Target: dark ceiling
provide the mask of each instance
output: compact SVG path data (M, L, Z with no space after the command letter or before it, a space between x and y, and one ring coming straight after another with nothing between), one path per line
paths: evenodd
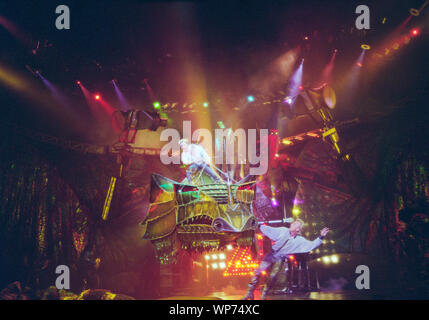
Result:
M157 99L163 103L172 102L188 103L193 102L186 89L189 67L198 74L190 81L197 84L202 78L205 82L206 98L211 104L212 121L228 121L226 114L249 94L258 95L269 77L273 62L293 48L300 47L300 58L305 58L304 82L309 83L316 81L330 58L333 49L338 49L334 77L338 82L361 53L360 45L368 42L375 48L409 16L408 9L421 7L422 1L365 1L371 11L371 29L365 32L356 30L354 26L356 17L355 9L362 1L190 1L180 2L158 1L66 1L60 2L69 6L71 13L71 30L59 30L55 28L55 9L59 1L17 1L0 3L0 15L10 21L21 30L22 39L14 36L4 28L0 26L0 64L8 67L31 79L40 91L46 90L37 78L32 75L25 66L38 70L64 93L72 103L74 112L82 119L83 126L77 129L65 120L58 120L58 109L39 107L41 103L0 85L0 93L4 120L32 128L61 135L68 135L85 139L84 127L91 124L91 115L81 92L75 81L80 80L90 91L99 92L115 107L119 106L110 80L116 79L123 93L135 108L151 108L151 101L143 81L147 79ZM362 72L362 82L352 102L339 101L337 116L345 119L368 114L389 112L391 106L422 92L427 92L427 67L428 37L423 31L421 37L401 50L393 59L388 58L376 75L367 76ZM237 112L241 124L247 127L265 126L273 110L255 103L255 107ZM415 25L427 23L427 14L412 19L407 30ZM273 87L272 97L277 94Z

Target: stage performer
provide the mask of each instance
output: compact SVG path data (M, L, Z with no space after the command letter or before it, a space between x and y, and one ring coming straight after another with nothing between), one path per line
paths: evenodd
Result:
M322 239L326 236L329 231L329 229L325 227L320 232L320 236L312 241L308 240L301 236L300 236L304 222L300 219L297 219L293 222L292 222L289 228L283 227L272 227L265 225L260 225L260 231L266 236L272 240L272 251L264 256L258 268L255 272L249 284L249 289L243 300L254 300L254 291L257 286L262 273L274 265L266 284L261 295L261 299L265 299L268 292L274 283L279 269L274 266L280 266L282 261L290 255L300 253L308 253L322 244Z
M189 166L186 171L187 180L191 185L192 181L191 174L199 170L203 170L207 174L216 182L220 182L220 179L211 167L211 162L209 157L207 153L203 147L199 145L195 144L189 144L187 139L181 139L179 142L180 147L182 148L181 159L184 164Z

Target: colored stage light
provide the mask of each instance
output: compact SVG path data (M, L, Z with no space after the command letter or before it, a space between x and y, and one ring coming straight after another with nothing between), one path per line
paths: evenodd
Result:
M160 102L157 102L157 101L153 103L154 110L155 109L160 109L161 107L161 106Z
M410 35L414 37L419 35L420 31L418 28L415 28L410 31Z
M284 102L288 104L292 104L293 101L291 97L290 98L289 96L285 98Z
M94 95L94 97L96 100L100 100L101 98L102 97L98 94Z
M273 207L277 207L278 206L278 202L274 196L271 200L271 204Z
M362 44L361 47L363 50L369 50L372 48L370 46L366 44Z
M78 80L77 82L76 80L76 84L81 85L81 81Z
M293 144L293 142L289 140L285 139L283 139L282 142L284 145L289 145Z
M298 207L294 207L292 210L293 215L298 215L302 212L301 211Z
M362 67L363 66L361 62L357 62L357 66L360 67Z
M304 89L302 85L299 85L298 89L302 91Z
M247 97L248 102L252 102L256 99L254 97L250 95L250 96Z
M329 256L324 256L322 259L325 264L329 264L331 261Z
M208 102L204 102L203 105L204 108L206 108L210 105L209 104Z

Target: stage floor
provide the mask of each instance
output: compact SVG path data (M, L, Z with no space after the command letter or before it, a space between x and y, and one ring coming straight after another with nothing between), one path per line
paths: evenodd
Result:
M300 293L277 295L269 295L266 300L361 300L390 299L387 296L377 295L373 293L351 292L343 291L345 292L314 292ZM241 300L246 293L246 290L233 289L233 290L217 291L207 295L201 296L194 296L184 293L183 295L179 293L177 295L162 299L173 300ZM255 300L259 300L260 296L260 292L255 290Z

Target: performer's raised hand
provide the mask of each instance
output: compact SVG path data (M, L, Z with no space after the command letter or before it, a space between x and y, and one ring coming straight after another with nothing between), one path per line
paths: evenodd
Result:
M330 229L326 227L324 228L320 231L320 233L321 237L325 237L330 230Z

